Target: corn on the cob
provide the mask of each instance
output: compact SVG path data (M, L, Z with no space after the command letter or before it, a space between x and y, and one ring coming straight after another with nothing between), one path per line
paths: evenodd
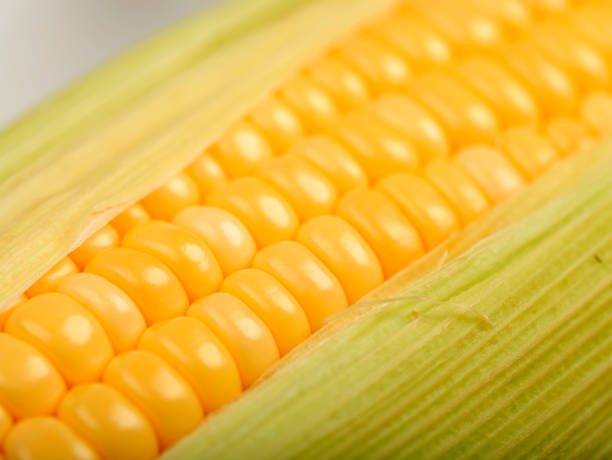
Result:
M354 35L316 61L231 126L193 164L103 226L26 290L26 297L0 318L3 364L0 376L0 439L9 458L39 457L50 453L67 458L149 458L171 446L198 425L204 416L233 400L285 354L324 324L325 320L349 306L532 181L562 157L576 153L611 131L612 95L610 68L611 43L583 26L595 11L612 21L612 10L598 4L563 9L550 16L545 2L516 2L519 10L473 0L464 8L447 1L434 9L417 0ZM124 414L113 418L109 406Z

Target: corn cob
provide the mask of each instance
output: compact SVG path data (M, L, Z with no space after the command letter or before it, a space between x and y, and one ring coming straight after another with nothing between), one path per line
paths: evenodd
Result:
M98 230L29 287L2 318L2 362L10 363L0 374L1 438L8 458L54 454L66 458L151 458L193 430L206 415L233 400L284 355L339 313L474 222L538 177L559 159L579 152L610 131L608 121L612 103L609 61L612 43L583 24L595 11L612 21L612 11L603 2L551 11L547 2L501 2L499 6L475 0L460 8L448 1L435 10L418 1L397 7L387 16L362 30L309 65L235 123L192 164ZM106 408L113 407L135 421L126 428ZM25 364L37 362L36 373Z

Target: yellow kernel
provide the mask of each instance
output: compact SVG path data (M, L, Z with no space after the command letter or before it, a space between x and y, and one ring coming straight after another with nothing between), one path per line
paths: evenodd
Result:
M158 221L152 221L135 227L126 234L122 241L122 247L129 248L154 256L172 270L183 286L188 296L192 301L215 291L222 281L222 273L218 263L209 247L196 235L182 228L168 222Z
M188 298L182 286L174 274L161 262L151 255L127 248L111 248L95 256L84 271L99 275L117 286L132 298L141 311L148 325L167 319L183 314L188 306Z
M449 155L449 141L444 128L435 116L427 109L413 99L400 93L389 93L376 100L370 107L374 114L399 130L414 142L425 162L438 157Z
M449 134L449 139L455 147L459 147L480 142L488 142L492 140L498 129L498 119L487 103L473 91L455 77L441 71L431 71L416 79L409 87L410 93L434 112L440 119Z
M337 200L337 193L333 184L325 174L301 156L292 154L277 158L264 165L258 172L258 176L280 191L295 211L299 218L303 220L322 214L331 212Z
M418 230L427 248L432 249L452 234L459 229L459 222L450 206L433 186L422 178L411 174L397 174L380 181L377 185L377 189L389 196L410 219Z
M555 146L557 150L562 156L566 156L581 152L585 150L594 144L595 140L590 128L584 121L577 118L559 116L551 119L546 125L546 135Z
M279 359L279 353L278 348L270 331L262 320L254 313L239 299L227 293L219 292L196 301L189 309L187 314L201 321L223 342L234 358L241 376L243 387L247 388L254 383L263 372Z
M142 199L141 202L153 218L164 220L170 220L183 208L190 205L199 204L200 200L200 193L194 181L187 174L183 172L174 177Z
M186 170L187 174L192 178L202 195L204 195L217 185L223 182L227 179L225 173L217 161L208 153L204 153L197 158Z
M591 43L598 49L604 52L608 57L612 57L612 35L610 27L611 10L603 4L584 4L572 9L572 14L563 16L564 26L572 29Z
M455 49L465 53L474 49L487 49L499 44L502 38L502 31L499 24L486 15L471 8L463 2L446 1L437 3L434 9L429 2L414 2L410 4L428 21L432 23L445 37Z
M513 194L526 184L525 180L521 174L503 154L492 146L476 146L466 147L455 155L455 161L466 169L493 203L499 203Z
M509 71L505 67L491 59L477 58L470 58L458 64L457 70L460 77L484 98L489 106L493 108L502 123L507 125L530 122L536 122L540 117L540 108L530 90Z
M351 152L369 176L374 180L381 178L398 171L415 171L420 162L413 144L403 133L389 124L366 111L361 111L349 114L341 118L331 131L336 138L351 148Z
M66 277L79 271L77 266L69 257L65 257L52 267L40 278L26 290L27 297L31 297L49 292L54 292L61 281Z
M194 429L203 419L202 407L194 391L176 370L159 357L147 351L135 350L117 356L110 362L103 376L103 382L113 387L136 405L152 423L159 439L162 450L167 448Z
M414 16L398 14L384 19L376 28L376 33L395 47L407 57L416 70L421 71L429 67L442 65L450 62L453 55L453 51L447 40L430 24Z
M402 55L372 33L364 32L352 38L338 50L339 54L358 69L368 80L374 92L380 92L399 87L411 78L412 71L409 63Z
M216 161L217 160L229 177L238 177L250 174L256 170L259 166L273 157L272 149L267 140L256 126L247 121L241 121L231 125L221 139L211 147L210 153Z
M423 244L418 233L410 222L391 200L379 191L363 188L359 188L348 193L340 200L337 210L337 214L355 228L367 242L378 256L385 278L388 278L407 266L413 261L424 254Z
M544 13L548 14L561 12L569 8L571 0L525 0L527 4L537 12L541 14Z
M326 136L313 136L302 140L294 144L289 151L288 155L298 155L308 160L326 174L328 178L332 181L337 190L341 194L358 187L368 185L368 179L366 174L361 166L348 150L339 143Z
M332 94L338 106L344 110L359 107L369 100L370 96L370 90L367 83L361 75L351 66L336 55L330 55L313 64L308 70L307 73L313 81Z
M252 236L242 222L232 214L221 208L206 206L191 206L178 213L173 222L177 225L186 229L198 236L206 243L215 256L225 276L240 269L245 268L249 265L256 252L256 246Z
M496 140L496 144L509 158L528 179L533 180L549 167L550 165L558 159L556 150L552 144L532 126L519 126L510 129L500 134Z
M7 433L11 427L13 423L12 417L6 409L0 404L0 447L5 439Z
M158 454L158 442L153 428L150 423L145 417L130 401L109 385L101 383L95 383L75 386L67 393L58 410L58 418L63 422L82 436L104 458L116 460L147 460L156 458Z
M52 414L67 389L64 381L56 369L42 354L29 344L5 333L0 333L0 391L0 404L5 408L15 417L19 418Z
M528 41L524 40L505 47L500 50L500 60L505 64L523 80L537 99L542 108L544 114L564 114L574 110L576 103L576 88L567 74L557 65L536 48Z
M240 219L248 229L259 246L265 246L280 241L292 238L298 226L298 219L294 211L281 194L261 179L251 177L233 180L214 189L205 200L207 205L225 209Z
M76 264L78 268L82 270L89 261L100 251L109 247L117 246L119 242L119 234L114 228L109 225L105 225L89 237L77 248L70 253L70 259Z
M100 458L97 452L65 424L56 418L50 417L36 417L23 420L16 424L7 435L4 446L8 460L47 460L51 459L74 460L99 460Z
M7 321L6 332L40 349L55 364L69 384L75 384L94 381L100 377L105 366L113 355L113 349L106 334L93 315L69 296L58 293L47 293L34 297L15 309Z
M459 164L447 159L441 159L433 161L426 166L424 175L426 179L430 181L433 186L437 188L452 207L455 213L459 218L462 224L466 225L480 216L489 208L488 200L485 194L480 188L467 171Z
M313 330L317 330L324 324L324 320L347 307L347 301L345 293L337 279L327 267L311 252L302 245L293 241L284 241L265 248L258 252L253 262L253 267L265 271L278 279L300 304L307 316Z
M206 412L211 412L234 400L242 392L242 385L240 375L234 359L227 348L207 326L197 319L183 316L158 323L147 330L140 341L139 348L153 353L172 365L191 385L195 390Z
M66 277L60 284L57 291L71 297L90 312L97 320L106 332L115 352L122 352L134 348L138 339L147 326L140 311L131 298L118 287L100 276L89 273L79 273Z
M285 100L295 109L301 120L306 132L314 132L324 129L336 120L339 113L339 109L335 102L326 91L317 84L308 76L303 75L294 79L287 85L281 89L280 95Z
M601 91L597 91L588 95L582 104L581 111L581 117L599 134L603 136L609 135L612 131L612 94Z
M499 0L492 2L489 0L468 0L468 4L473 8L491 17L495 20L500 22L507 29L517 32L531 24L533 20L533 16L529 7L525 4L524 0Z
M27 295L23 294L14 300L15 301L10 302L2 312L0 312L0 330L3 330L5 324L8 319L14 308L26 302L28 300Z
M254 108L250 115L250 119L262 130L271 146L280 152L289 147L295 141L304 135L304 128L301 121L289 104L277 96L272 96L267 99Z
M142 205L137 203L126 209L115 217L111 222L111 224L120 235L124 234L131 228L136 225L150 220L150 215Z
M310 326L303 310L295 299L283 285L272 276L262 270L254 269L245 269L234 273L225 279L221 287L221 291L226 292L240 299L265 323L272 333L282 356L310 335Z
M309 220L302 225L298 231L296 241L310 250L325 264L341 283L345 290L349 303L354 303L383 282L383 276L379 261L375 254L367 243L352 226L340 217L328 215L323 215Z
M564 70L578 88L587 89L607 88L610 83L610 69L603 55L579 35L563 24L550 21L530 29L527 38L531 45L539 49Z

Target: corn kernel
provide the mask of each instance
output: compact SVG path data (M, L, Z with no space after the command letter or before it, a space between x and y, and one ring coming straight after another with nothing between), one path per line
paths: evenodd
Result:
M223 272L226 276L249 265L256 252L256 246L252 236L242 222L236 217L224 209L207 206L192 206L184 209L174 218L173 223L186 229L198 236L207 244L215 256Z
M335 121L338 117L339 109L331 97L318 85L308 76L303 75L296 78L283 88L280 93L283 99L285 100L295 109L303 123L306 132L315 132L325 128Z
M150 215L142 205L137 203L126 209L115 217L111 222L111 224L120 235L125 234L129 229L138 224L150 220Z
M86 267L85 271L98 275L116 285L132 298L141 311L148 325L167 319L183 314L188 306L188 298L182 286L174 274L161 262L153 256L127 248L111 248L97 255Z
M451 206L461 223L465 225L481 216L489 207L489 203L487 197L465 169L459 164L446 159L440 159L433 161L426 166L424 174L433 186L438 190Z
M498 129L498 121L496 115L481 97L457 79L440 71L431 71L416 79L409 87L410 93L435 113L442 121L452 143L456 147L461 147L472 143L487 142L492 141Z
M0 375L0 404L14 416L18 418L52 414L67 389L64 381L56 369L42 354L29 344L5 333L0 333Z
M281 355L285 354L309 336L311 331L305 312L295 299L283 285L272 276L262 270L254 269L245 269L236 272L226 278L221 286L221 291L226 292L241 300L263 321L270 330L278 346Z
M339 49L339 53L365 76L375 92L380 92L399 87L410 79L412 72L409 62L403 58L403 56L392 48L388 46L374 34L370 33L363 33L353 38L344 46Z
M332 130L333 135L351 149L351 152L373 181L389 174L400 171L415 171L419 163L415 148L411 141L398 130L391 125L365 111L359 111L342 117Z
M236 398L242 390L242 384L236 363L227 348L207 326L200 321L194 318L184 316L161 322L147 329L139 344L139 348L153 353L172 365L191 385L195 390L206 412L214 411Z
M91 259L100 251L107 248L117 246L119 242L119 234L114 228L109 225L105 225L100 229L88 238L77 248L70 253L70 259L76 264L78 268L82 270Z
M222 272L213 254L206 244L194 234L182 228L170 223L161 221L152 221L133 228L124 236L121 245L125 248L129 248L155 257L172 270L184 288L188 296L192 300L202 297L215 291L222 281Z
M153 218L164 220L170 220L183 208L190 205L199 204L200 200L200 193L195 183L191 177L185 173L180 173L142 199L141 203Z
M2 445L7 433L11 427L13 423L12 417L4 407L0 405L0 446Z
M336 278L326 266L311 252L303 246L293 241L284 241L265 248L258 253L253 262L253 267L264 271L272 275L282 283L303 308L309 320L312 329L317 330L322 326L325 319L347 307L347 300L344 290ZM325 298L325 302L320 301Z
M240 219L248 229L259 246L265 246L280 241L292 238L298 225L298 219L294 211L287 202L284 197L269 185L260 179L254 178L242 178L227 183L214 189L208 196L206 200L207 205L225 209Z
M434 158L446 156L450 153L448 136L441 124L431 112L411 98L405 95L397 93L390 93L381 97L372 104L371 109L376 115L399 130L414 142L426 162Z
M186 172L193 180L203 196L217 185L225 181L227 178L225 173L217 161L208 153L204 153L199 157L187 168Z
M318 215L331 212L337 201L337 193L333 184L326 175L299 155L284 155L284 156L271 161L258 171L258 177L264 180L281 192L301 220L305 220Z
M114 284L97 275L89 273L78 273L65 278L58 287L58 292L69 296L90 312L97 320L105 331L114 349L118 353L134 348L140 336L147 326L139 309L128 295Z
M562 156L566 156L583 151L592 145L595 140L593 135L589 126L580 119L560 116L551 119L546 126L546 135L555 146L557 150Z
M110 362L103 376L103 382L113 387L134 403L151 421L159 439L162 450L170 446L197 426L203 418L202 408L194 391L180 375L167 363L152 353L145 351L135 350L117 356Z
M380 192L364 188L360 188L347 193L339 202L337 214L357 230L363 237L375 252L380 262L385 278L390 277L424 254L423 244L418 233L410 222L391 200Z
M52 267L40 278L26 290L26 294L30 297L50 292L54 292L61 281L66 277L79 271L75 263L70 258L66 257L58 262Z
M362 106L371 97L369 86L362 76L352 67L338 56L330 55L315 63L308 69L307 73L311 79L322 87L333 96L339 108L345 110Z
M310 250L329 267L345 289L349 303L353 303L383 282L382 270L375 254L358 232L340 217L328 215L322 215L309 220L301 226L295 240Z
M301 121L292 108L284 101L276 96L274 96L261 103L251 112L250 117L257 127L265 134L267 139L271 145L277 152L281 152L287 148L295 141L304 136L304 128Z
M398 174L389 177L378 183L377 188L391 198L399 207L402 211L406 213L419 232L427 248L432 249L453 233L459 229L459 223L457 218L449 205L436 190L430 184L420 177L409 174Z
M469 58L458 64L457 72L461 78L484 98L489 106L493 108L501 123L506 125L537 122L541 116L540 109L533 94L505 67L491 59L477 58Z
M384 39L394 46L406 56L415 69L421 71L426 68L439 66L450 62L453 55L453 51L447 40L430 24L414 16L398 14L382 21L376 28L376 32Z
M76 432L98 452L105 458L116 460L147 460L157 457L158 451L158 442L151 424L130 401L109 385L101 383L95 383L75 386L67 393L58 410L58 418Z
M40 349L55 364L69 384L75 384L95 381L101 376L104 368L113 355L113 349L105 332L92 314L73 299L64 294L56 293L48 293L34 297L15 309L6 324L6 332Z
M243 387L248 388L269 367L279 359L279 351L270 331L262 320L258 317L238 298L226 293L220 292L198 300L189 309L187 314L202 321L225 345L234 358L241 376Z
M600 91L589 94L583 103L581 109L581 116L593 129L601 135L609 135L612 131L612 94L605 92Z
M217 160L225 172L231 177L238 177L250 174L256 170L259 166L273 157L273 152L271 147L264 136L252 123L245 121L241 121L231 126L227 131L220 141L215 144L209 153Z
M36 417L22 420L13 427L8 434L4 446L8 459L15 460L47 460L51 459L90 460L96 460L100 459L97 452L64 423L53 417Z
M314 136L301 140L293 145L288 154L301 156L309 161L325 173L332 182L340 194L344 193L358 187L363 186L368 184L368 179L366 174L362 167L346 148L328 137L320 136Z
M539 175L558 159L556 150L552 144L532 126L518 126L510 129L498 136L496 143L498 148L506 153L509 158L528 179L532 180Z
M518 170L505 158L501 152L489 146L472 146L462 150L455 156L455 161L467 170L493 203L499 203L514 193L525 185L525 180Z

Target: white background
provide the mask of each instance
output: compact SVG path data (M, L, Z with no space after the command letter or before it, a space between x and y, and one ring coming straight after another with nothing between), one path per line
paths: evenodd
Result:
M116 54L128 46L177 21L211 4L214 0L0 0L0 129L43 98L84 72Z

